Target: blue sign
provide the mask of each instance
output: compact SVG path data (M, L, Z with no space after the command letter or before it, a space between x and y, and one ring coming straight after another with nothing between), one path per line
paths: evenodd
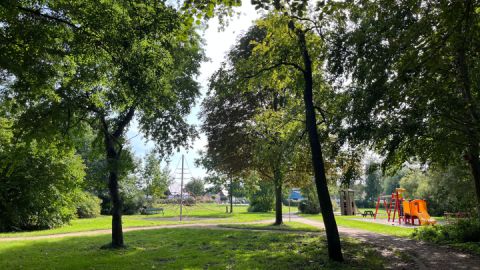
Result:
M288 198L289 200L293 200L297 201L298 200L302 200L304 199L299 190L292 190L289 195Z

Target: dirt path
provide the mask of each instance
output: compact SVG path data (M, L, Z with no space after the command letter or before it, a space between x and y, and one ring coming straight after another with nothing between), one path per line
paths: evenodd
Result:
M109 234L111 234L111 229L104 229L100 230L96 230L79 232L75 232L56 234L33 236L6 237L0 237L0 242L20 241L29 240L34 240L51 239L67 237L90 236ZM230 229L228 228L222 228L218 227L216 223L191 223L189 224L180 224L162 225L142 227L128 227L123 229L123 232L151 230L170 228L211 228ZM241 224L264 224L271 223L273 220L264 220L255 222L239 223ZM239 224L238 222L234 224Z
M468 254L465 254L453 249L429 244L411 239L392 236L369 232L362 230L350 228L339 227L339 231L342 236L352 237L373 245L377 247L380 252L393 259L390 265L390 269L413 269L429 269L480 269L480 257ZM297 216L292 216L292 221L299 222L321 228L325 228L322 222L307 219ZM411 265L399 256L399 252L407 255L409 259L413 261L414 265Z

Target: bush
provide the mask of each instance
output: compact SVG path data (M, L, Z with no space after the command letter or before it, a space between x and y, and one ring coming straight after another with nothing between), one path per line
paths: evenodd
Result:
M268 212L272 210L273 210L274 204L274 196L273 187L270 183L264 182L260 182L257 191L252 194L251 195L249 199L250 200L250 204L248 208L249 213L250 212Z
M309 186L309 187L302 189L302 195L303 193L306 199L299 204L298 208L301 213L308 214L317 214L321 212L320 206L317 194L315 189L313 185Z
M81 158L74 153L73 149L66 149L49 142L35 143L35 141L28 145L21 143L14 145L3 145L0 149L0 167L11 169L7 173L0 176L0 231L46 229L60 226L69 222L76 215L75 198L84 176L84 168Z
M122 194L124 196L121 196L122 201L123 205L123 214L128 215L138 214L142 211L140 210L145 207L148 203L144 195L145 194L138 192L140 193L134 194L129 194L129 196Z
M101 211L101 199L94 195L90 193L86 192L81 192L78 196L78 198L76 204L77 212L77 216L80 218L93 218L99 216Z
M452 224L448 224L443 226L427 226L417 229L413 232L412 237L416 239L438 243L459 243L476 242L480 242L480 221L475 218L470 219L461 219Z
M319 214L321 211L320 206L318 202L313 202L309 200L304 200L299 204L298 208L301 213L308 214Z
M157 201L161 204L180 204L181 201L180 198L174 198L170 199L163 199ZM183 204L186 205L195 205L196 203L196 199L192 197L186 197L188 198L183 198Z

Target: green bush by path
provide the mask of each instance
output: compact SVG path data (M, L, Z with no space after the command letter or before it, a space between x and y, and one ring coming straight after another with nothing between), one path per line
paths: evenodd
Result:
M92 218L100 216L101 208L101 199L94 195L90 193L86 192L80 192L78 196L76 204L77 210L77 216L80 218Z
M310 185L309 187L302 189L302 192L306 199L306 200L301 201L298 207L298 209L301 213L308 214L319 214L321 211L319 202L317 192L314 185Z
M128 248L119 250L102 250L98 248L109 241L110 236L78 237L32 241L0 243L0 269L100 269L104 270L115 269L171 269L328 269L383 269L384 263L381 256L364 244L348 239L344 239L343 244L346 263L335 263L328 260L326 245L324 238L314 234L309 234L216 230L204 229L163 229L151 231L141 231L125 233L125 238Z
M416 239L421 240L442 244L448 244L480 254L480 221L475 218L470 219L461 219L451 224L447 224L442 226L426 226L416 229L411 236Z
M318 202L316 203L309 200L305 200L299 203L298 209L301 213L308 214L319 214L321 210L319 205Z

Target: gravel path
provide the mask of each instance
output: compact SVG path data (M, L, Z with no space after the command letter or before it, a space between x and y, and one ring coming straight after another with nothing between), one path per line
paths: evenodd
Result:
M355 238L373 245L382 253L392 259L388 267L392 269L480 269L480 257L468 254L462 253L457 250L445 247L430 244L406 238L392 236L369 232L362 230L350 228L339 227L339 231L342 236ZM292 220L317 227L324 228L323 222L316 221L296 216ZM407 256L410 262L399 256L399 252Z

